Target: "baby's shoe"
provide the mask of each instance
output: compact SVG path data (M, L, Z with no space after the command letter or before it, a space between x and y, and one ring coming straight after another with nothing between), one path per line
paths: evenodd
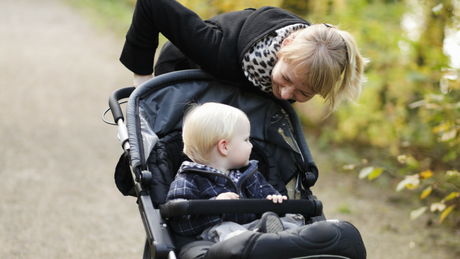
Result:
M284 227L278 215L272 212L267 212L262 215L262 216L259 222L258 228L258 232L265 233L276 233L284 230Z

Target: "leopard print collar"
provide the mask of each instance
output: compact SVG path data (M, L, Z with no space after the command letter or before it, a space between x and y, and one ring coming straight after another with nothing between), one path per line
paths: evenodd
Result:
M266 36L259 41L252 47L249 50L244 56L242 63L242 67L244 74L251 83L262 91L270 93L272 92L272 85L271 74L274 66L278 59L277 54L282 45L283 40L289 36L292 32L309 27L305 24L293 24L295 25L290 25L277 30L273 33Z

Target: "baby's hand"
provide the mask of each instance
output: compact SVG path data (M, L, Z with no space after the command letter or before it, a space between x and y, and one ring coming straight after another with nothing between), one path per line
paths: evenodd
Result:
M274 204L275 203L281 203L284 201L282 200L287 200L287 196L283 195L269 195L265 198L268 200L272 200Z
M239 195L235 193L231 192L225 192L227 193L222 193L217 196L216 199L216 200L225 199L239 199Z

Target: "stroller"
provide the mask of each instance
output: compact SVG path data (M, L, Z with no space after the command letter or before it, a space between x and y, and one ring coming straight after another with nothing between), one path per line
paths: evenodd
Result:
M260 215L270 210L280 215L288 213L302 215L305 221L304 226L275 233L262 233L249 231L206 248L206 252L191 258L260 258L350 258L357 259L366 258L366 251L359 231L350 223L337 220L326 220L322 210L322 203L312 193L310 189L318 178L318 170L312 158L296 113L288 101L280 100L259 91L249 92L232 83L219 81L202 70L184 70L165 74L151 79L135 89L133 87L117 90L110 96L109 104L114 120L114 125L118 125L118 137L124 151L116 167L115 174L116 185L122 194L136 197L140 213L147 235L143 258L168 259L178 258L183 247L201 241L196 238L183 237L174 233L168 224L168 219L182 215L235 213L255 213ZM182 162L188 159L182 152L183 146L181 132L183 115L190 103L204 103L207 102L219 102L239 108L247 114L251 124L251 141L253 147L250 159L259 160L259 170L273 187L290 198L279 205L265 199L222 200L183 200L166 202L166 195L178 169ZM126 125L119 101L129 97L126 107Z

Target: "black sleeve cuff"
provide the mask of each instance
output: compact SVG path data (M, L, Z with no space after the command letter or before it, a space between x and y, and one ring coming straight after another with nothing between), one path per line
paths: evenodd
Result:
M155 54L156 49L144 49L137 47L133 46L128 40L126 40L120 58L121 63L127 68L134 73L141 75L149 75L153 73L153 66Z

